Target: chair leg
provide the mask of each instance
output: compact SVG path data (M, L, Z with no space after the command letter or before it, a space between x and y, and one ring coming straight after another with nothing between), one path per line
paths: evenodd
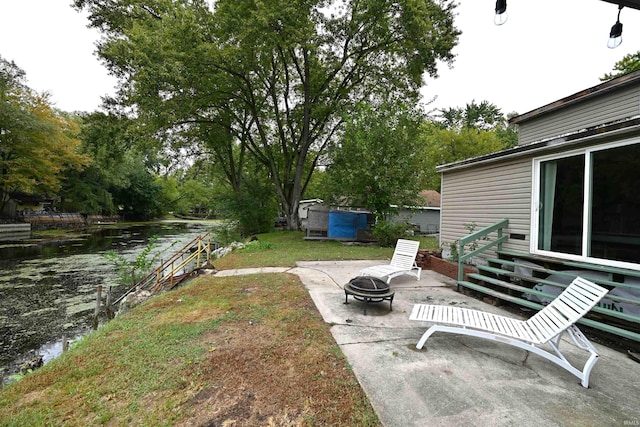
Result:
M598 354L592 346L586 350L590 352L590 356L584 366L582 371L571 364L562 354L552 340L546 344L550 345L559 356L535 345L518 340L482 331L442 325L433 325L421 337L416 346L417 349L421 349L429 337L436 332L447 332L462 335L473 336L510 345L536 354L563 368L575 376L579 378L582 386L588 388L590 374L598 358Z
M422 336L418 342L416 346L417 349L422 349L424 345L430 336L434 333L438 331L442 331L442 326L440 325L434 325L429 328Z

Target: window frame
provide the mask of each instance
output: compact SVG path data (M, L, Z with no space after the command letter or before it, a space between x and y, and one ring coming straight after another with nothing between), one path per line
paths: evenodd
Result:
M537 255L588 263L597 263L603 265L636 270L640 269L640 263L634 263L587 256L590 244L592 183L592 157L593 153L635 144L640 144L640 136L614 142L536 157L532 159L532 184L530 222L530 252ZM582 219L582 246L580 255L538 249L539 241L539 230L541 203L540 197L541 173L541 164L548 161L570 157L584 154L584 169Z

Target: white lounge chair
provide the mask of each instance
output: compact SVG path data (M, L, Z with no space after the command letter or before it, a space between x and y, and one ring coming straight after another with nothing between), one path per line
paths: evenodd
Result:
M580 277L576 277L570 285L556 298L540 311L526 321L475 310L458 307L418 304L414 306L409 320L437 323L429 328L422 336L416 346L419 350L434 332L447 332L478 337L505 343L537 354L559 365L579 378L583 387L588 387L590 373L598 358L597 350L574 324L583 316L606 294L608 290ZM560 340L566 330L576 346L591 353L582 371L573 366L559 350ZM537 346L547 344L554 350L555 354ZM439 325L439 323L449 324L454 326Z
M385 278L388 284L392 278L402 275L409 275L414 276L418 280L420 279L421 267L418 267L415 261L419 248L420 242L411 240L398 239L391 262L389 264L372 266L361 270L360 276L371 276L381 278Z

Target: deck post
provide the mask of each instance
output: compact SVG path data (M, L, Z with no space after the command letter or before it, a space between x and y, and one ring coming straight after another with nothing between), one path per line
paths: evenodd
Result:
M98 324L99 315L100 311L101 301L102 285L98 285L97 292L96 301L96 305L93 319L92 326L94 330L97 330Z
M201 266L201 259L202 241L202 237L200 236L198 236L198 241L197 260L197 268L200 268Z
M464 250L464 245L459 239L458 244L458 278L457 282L464 280L464 264L463 260ZM458 283L457 287L457 291L461 290L460 289L460 285Z

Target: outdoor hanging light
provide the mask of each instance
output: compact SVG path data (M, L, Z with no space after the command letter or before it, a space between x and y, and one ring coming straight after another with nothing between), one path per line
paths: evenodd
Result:
M616 23L612 27L610 33L610 37L607 44L608 48L612 49L618 47L622 42L622 38L621 36L623 28L623 24L620 21L620 12L624 6L619 5L618 15Z
M495 25L501 25L505 23L507 19L508 16L506 10L507 7L506 0L497 0L496 3L495 9L496 15L495 13L494 21Z

